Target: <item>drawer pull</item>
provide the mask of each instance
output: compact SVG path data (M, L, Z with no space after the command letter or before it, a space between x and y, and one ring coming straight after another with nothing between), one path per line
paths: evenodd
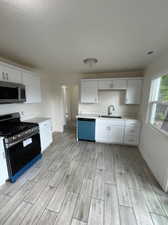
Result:
M131 142L134 142L136 140L131 139L127 141Z
M112 129L110 128L112 127L108 126L107 125L106 130L110 131Z
M113 88L113 83L111 83L110 86L110 88Z
M132 131L132 133L136 131L134 130L130 130L131 133Z

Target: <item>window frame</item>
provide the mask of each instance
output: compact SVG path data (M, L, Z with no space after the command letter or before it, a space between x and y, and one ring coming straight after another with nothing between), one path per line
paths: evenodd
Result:
M157 105L162 105L167 106L167 114L168 112L168 100L167 102L163 102L157 98L159 98L159 93L160 88L161 78L166 75L168 76L168 72L165 73L159 74L156 76L154 76L150 83L150 88L148 104L147 122L153 128L158 131L167 136L168 136L168 131L166 131L160 128L155 125L154 124L156 112Z

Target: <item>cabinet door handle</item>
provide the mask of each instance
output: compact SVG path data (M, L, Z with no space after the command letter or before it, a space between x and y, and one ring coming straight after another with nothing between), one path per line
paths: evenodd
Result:
M6 73L6 78L8 81L8 73Z
M131 133L135 132L135 130L131 129L133 130L130 130Z
M3 158L6 159L5 152L3 152Z
M6 73L2 72L2 77L4 81L5 79L5 74Z
M113 88L113 83L110 83L110 88Z
M107 125L106 130L110 131L112 129L110 128L112 127L108 126Z

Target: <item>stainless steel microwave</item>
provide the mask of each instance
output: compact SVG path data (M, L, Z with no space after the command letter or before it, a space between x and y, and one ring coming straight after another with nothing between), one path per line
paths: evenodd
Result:
M21 84L8 82L0 81L0 104L15 103L22 103L26 101L26 96L25 85Z

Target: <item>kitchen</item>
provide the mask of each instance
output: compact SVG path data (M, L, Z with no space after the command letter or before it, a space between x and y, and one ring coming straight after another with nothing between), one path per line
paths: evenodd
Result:
M81 103L79 106L79 115L77 115L78 120L77 127L77 138L81 140L90 140L99 142L112 143L135 145L139 145L140 127L140 121L138 120L139 106L141 101L143 78L123 78L103 79L81 80ZM86 130L87 128L86 124L87 122L89 127L89 121L90 121L91 130L94 125L95 128L92 134L90 129ZM98 107L96 108L95 104L98 104ZM85 104L89 104L86 108ZM95 112L92 114L89 112ZM83 125L84 131L82 128Z
M167 43L168 32L167 19L167 11L168 3L162 0L156 1L110 1L106 0L78 1L62 1L2 0L0 4L0 25L1 29L0 46L0 225L41 225L45 224L54 225L134 225L163 225L168 224L168 169L167 165L168 154L167 150L168 120L168 69L167 62L168 58Z

